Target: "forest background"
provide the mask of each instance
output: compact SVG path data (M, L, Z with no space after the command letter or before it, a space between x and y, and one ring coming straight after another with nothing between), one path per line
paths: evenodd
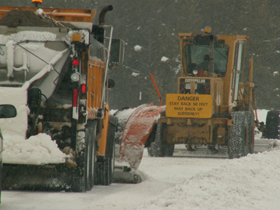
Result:
M107 13L105 20L107 25L113 25L115 38L123 39L125 43L125 61L123 66L115 68L109 72L109 78L115 80L115 86L109 93L109 103L112 109L118 109L124 107L134 107L144 103L159 104L159 100L149 75L150 71L153 75L165 103L165 93L175 93L177 80L180 75L180 54L178 33L201 33L205 26L211 26L213 34L237 34L250 36L247 45L246 64L244 68L248 68L248 58L253 57L254 61L254 78L257 106L261 109L280 109L280 35L280 2L276 0L154 0L49 0L43 0L43 7L66 8L96 9L98 14L103 7L109 4L113 5L113 11ZM0 0L0 6L32 6L31 0L14 0L10 1ZM139 100L139 92L142 92L142 101Z

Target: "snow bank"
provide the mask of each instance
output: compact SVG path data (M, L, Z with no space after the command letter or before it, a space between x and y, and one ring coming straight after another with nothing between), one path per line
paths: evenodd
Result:
M267 208L266 204L277 203L280 197L280 150L275 150L277 151L266 152L259 154L249 155L243 158L231 160L227 160L225 164L206 172L201 173L194 176L180 185L178 185L165 191L159 196L147 202L137 209L167 209L165 210L174 209L189 209L193 210L198 209L222 209L220 210L229 209L247 209L273 209L271 208Z
M208 171L198 173L190 178L186 178L184 182L164 191L163 193L144 203L143 205L136 209L154 210L161 209L172 210L170 209L199 210L205 210L209 209L222 210L234 210L238 209L250 210L267 209L274 210L279 209L280 189L280 150L279 149L272 151L249 155L239 159L225 160L225 163ZM268 110L257 110L258 112L259 121L265 121Z
M3 163L26 164L39 164L56 163L60 163L65 162L66 154L60 151L55 141L52 140L51 137L45 134L40 134L35 136L31 136L28 140L25 140L26 133L28 126L28 121L27 117L29 112L29 108L27 106L27 90L24 88L8 88L0 87L0 104L11 104L15 106L17 110L17 116L14 118L0 119L0 127L2 131L3 139Z
M15 136L13 133L12 135L6 134L4 137L4 144L3 159L4 163L9 164L27 164L38 165L52 163L64 163L65 161L66 155L60 151L55 141L53 141L49 135L45 134L39 134L35 136L31 136L28 140L26 140L20 136Z

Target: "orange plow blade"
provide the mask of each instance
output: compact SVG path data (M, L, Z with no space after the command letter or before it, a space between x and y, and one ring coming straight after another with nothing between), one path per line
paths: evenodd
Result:
M135 109L135 110L130 116L125 126L122 137L121 144L120 152L121 160L129 163L131 168L137 170L142 158L143 153L145 145L145 143L151 132L155 123L156 123L162 111L164 110L165 106L157 106L150 104L144 104Z

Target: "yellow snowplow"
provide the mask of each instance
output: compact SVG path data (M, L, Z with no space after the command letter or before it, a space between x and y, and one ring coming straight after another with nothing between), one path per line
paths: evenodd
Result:
M121 145L121 153L126 157L122 159L128 161L131 167L137 169L142 156L142 148L147 147L149 155L158 157L169 156L173 155L175 144L183 144L189 153L194 153L203 148L207 150L210 156L222 152L230 158L238 158L254 152L254 134L256 113L253 108L253 62L252 57L249 61L249 66L244 69L246 43L249 37L242 35L217 35L212 33L210 28L206 27L203 34L179 33L182 64L181 75L178 79L177 86L177 93L170 93L166 95L166 106L145 106L143 105L136 109L136 117L132 115L128 120L123 133ZM136 136L134 132L130 128L133 124L137 125L137 121L141 123L133 128L139 132L146 133L145 128L149 127L149 133L148 137ZM144 113L148 113L148 116L152 116L153 120L145 120L147 117ZM131 147L129 153L127 147ZM140 122L144 122L145 126Z

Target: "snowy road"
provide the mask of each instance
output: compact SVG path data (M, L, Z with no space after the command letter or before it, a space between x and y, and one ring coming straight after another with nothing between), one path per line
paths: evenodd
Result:
M116 210L145 209L232 209L279 209L280 203L280 150L251 155L247 157L235 160L211 158L189 158L183 157L159 158L149 157L145 151L139 170L143 173L146 180L139 184L114 184L110 186L95 186L90 192L84 193L73 193L59 192L55 193L47 192L30 192L8 191L2 192L2 203L0 207L1 210L28 210L32 209L37 210L61 209L74 210L87 210L92 209L103 210L112 209ZM269 208L265 208L268 204Z
M186 180L199 173L207 171L220 165L225 163L226 159L206 159L178 157L166 158L153 158L148 156L146 150L139 169L145 175L146 179L145 181L139 184L114 184L110 186L95 186L90 192L84 193L68 193L62 192L58 193L5 191L2 192L2 199L1 210L25 210L36 209L46 210L65 209L69 210L86 209L96 209L100 210L115 209L120 210L127 209L127 210L136 208L148 200L160 194L165 190L175 186L177 184L181 184Z
M170 210L205 210L209 209L222 210L267 210L280 210L280 142L278 139L277 146L273 151L250 155L246 157L238 159L198 158L177 157L161 158L149 157L146 150L139 168L140 172L144 175L145 179L142 183L136 184L113 184L110 186L95 186L91 191L86 193L46 192L30 192L8 191L2 192L2 203L0 206L0 210L65 210L89 210L93 209L102 210L129 210L134 209L155 210L159 209ZM265 120L265 116L266 112L261 113L262 121Z

